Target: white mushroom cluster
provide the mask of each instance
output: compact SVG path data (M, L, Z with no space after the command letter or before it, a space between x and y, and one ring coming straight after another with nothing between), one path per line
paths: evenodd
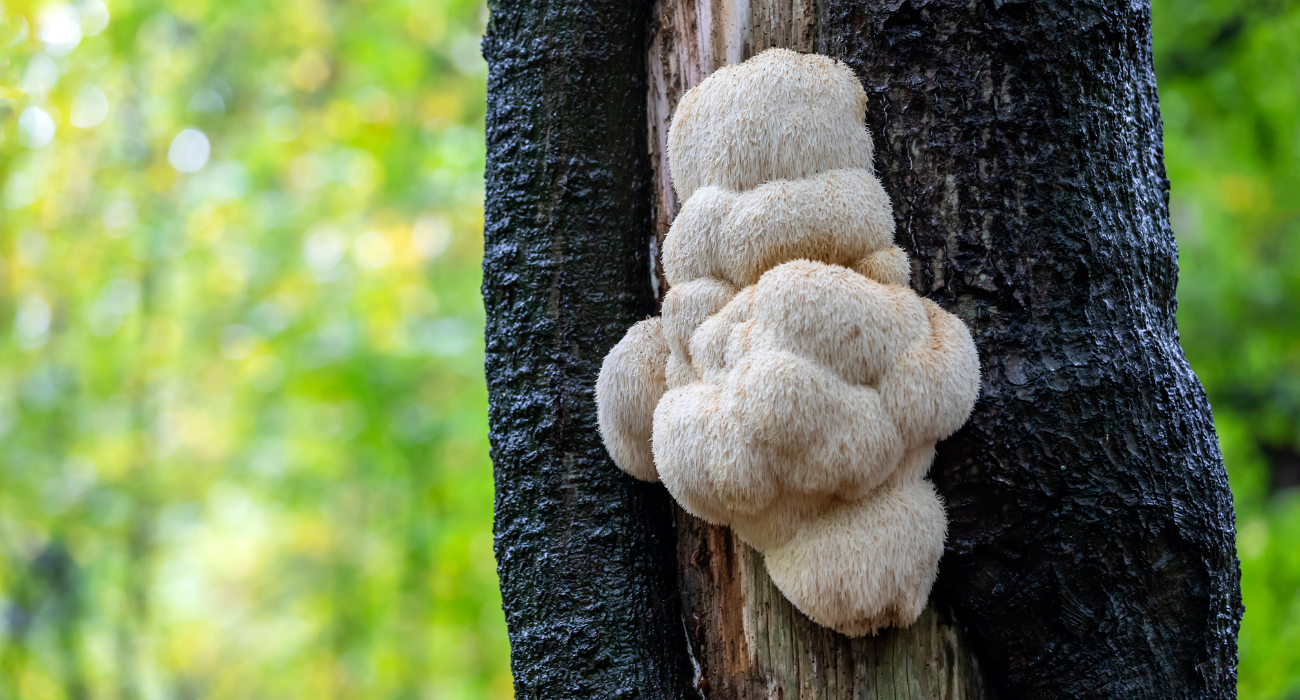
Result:
M769 574L782 593L812 620L854 637L914 622L925 606L943 548L947 522L942 505L926 477L937 441L957 430L968 417L980 384L977 352L963 323L908 288L908 256L893 244L893 207L872 170L872 145L864 123L866 95L850 69L828 57L771 49L740 65L722 68L684 96L670 124L669 152L673 182L683 206L664 244L663 261L670 288L660 316L635 325L605 359L597 384L598 418L604 441L617 466L641 480L661 480L686 511L713 523L726 525L763 554Z

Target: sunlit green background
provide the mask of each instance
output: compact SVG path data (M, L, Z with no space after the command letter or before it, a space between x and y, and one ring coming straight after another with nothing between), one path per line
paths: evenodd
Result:
M130 0L54 2L4 0L0 6L0 591L0 698L509 698L508 650L491 554L491 473L487 455L478 268L481 255L484 77L477 44L488 16L478 0ZM1300 403L1300 2L1155 0L1155 36L1175 229L1181 246L1180 320L1186 351L1209 391L1237 502L1247 612L1241 636L1241 697L1300 698L1300 496Z
M480 1L181 0L50 3L4 2L0 246L0 698L509 698L508 648L490 546L492 491L486 440L478 266L481 254L485 65L477 49L487 16Z

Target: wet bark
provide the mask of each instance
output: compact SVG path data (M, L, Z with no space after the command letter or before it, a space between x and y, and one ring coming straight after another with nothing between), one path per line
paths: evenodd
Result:
M496 3L483 49L489 63L483 295L487 314L486 351L491 449L497 487L495 546L518 698L679 698L695 691L676 589L671 501L661 486L637 482L614 467L597 433L593 386L603 357L631 325L654 311L647 240L651 213L647 151L645 44L649 8L621 0L578 3L527 0Z
M497 484L497 552L519 698L981 697L981 674L1001 698L1113 697L1208 698L1235 695L1236 630L1241 612L1231 502L1204 394L1181 354L1175 324L1176 248L1170 231L1146 4L1079 1L817 0L755 0L570 3L497 3L484 49L490 64L484 279L491 433ZM913 287L965 320L980 346L984 383L971 423L943 444L931 473L947 503L951 529L932 608L914 629L854 643L807 622L773 591L751 550L675 509L661 487L635 483L610 464L595 429L592 389L602 356L665 290L650 263L675 209L659 159L661 130L677 96L713 69L771 45L809 46L850 63L864 81L880 176L895 205L899 242L913 257Z
M819 49L851 64L869 92L868 123L876 137L879 174L894 203L900 243L913 256L913 287L961 317L971 328L983 359L981 396L968 425L941 445L931 474L946 502L951 526L934 598L957 611L1002 697L1222 698L1235 696L1236 635L1241 609L1232 502L1206 398L1182 353L1175 324L1177 251L1169 224L1160 119L1150 45L1150 7L1144 2L1109 3L1092 0L875 2L821 0L818 17Z

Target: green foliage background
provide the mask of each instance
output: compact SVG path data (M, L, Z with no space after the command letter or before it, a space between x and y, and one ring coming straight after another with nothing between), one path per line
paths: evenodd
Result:
M5 0L0 5L0 636L0 698L509 698L508 650L491 554L491 467L487 457L479 289L485 68L476 47L487 17L479 0L128 0L64 2ZM1209 391L1237 502L1246 614L1241 637L1241 697L1300 699L1300 496L1275 486L1289 463L1300 464L1300 71L1300 1L1154 0L1155 42L1175 228L1181 249L1180 322L1187 353Z
M487 16L479 0L336 2L325 0L113 0L103 29L68 49L68 19L89 34L102 25L102 5L5 1L5 48L0 267L0 559L0 698L508 698L508 651L491 547L492 486L487 452L482 364L480 278L485 67L477 48ZM204 133L211 151L203 168L188 174L202 152L176 139L184 128ZM55 126L53 140L40 146L42 134L28 107L43 109ZM96 95L102 93L107 115L92 127Z

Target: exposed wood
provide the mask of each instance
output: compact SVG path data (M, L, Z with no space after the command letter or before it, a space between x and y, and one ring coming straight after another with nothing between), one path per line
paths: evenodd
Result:
M688 633L700 672L697 685L710 700L765 700L775 698L818 700L977 700L990 697L976 659L951 617L928 608L913 626L852 640L810 621L783 597L767 576L761 556L726 529L709 525L678 509L679 560Z
M655 290L660 300L667 290L661 267L657 263L657 254L678 210L678 203L672 190L667 160L667 134L672 112L682 95L720 67L741 62L766 48L779 47L802 51L814 51L816 47L814 0L659 0L654 4L648 63L650 86L648 109L655 225L651 253L656 260L654 271Z
M904 630L892 629L876 637L853 640L813 623L784 598L767 576L761 556L726 529L705 523L676 508L679 578L690 641L700 672L698 685L708 698L720 700L765 700L769 698L849 699L910 698L977 700L988 697L978 664L950 617L928 609L914 626ZM814 7L812 0L662 0L656 5L649 52L649 138L654 176L655 230L651 245L652 256L658 251L679 208L669 178L666 148L670 116L681 96L719 67L740 62L772 46L808 52L817 49ZM661 299L668 286L656 264L656 289Z

